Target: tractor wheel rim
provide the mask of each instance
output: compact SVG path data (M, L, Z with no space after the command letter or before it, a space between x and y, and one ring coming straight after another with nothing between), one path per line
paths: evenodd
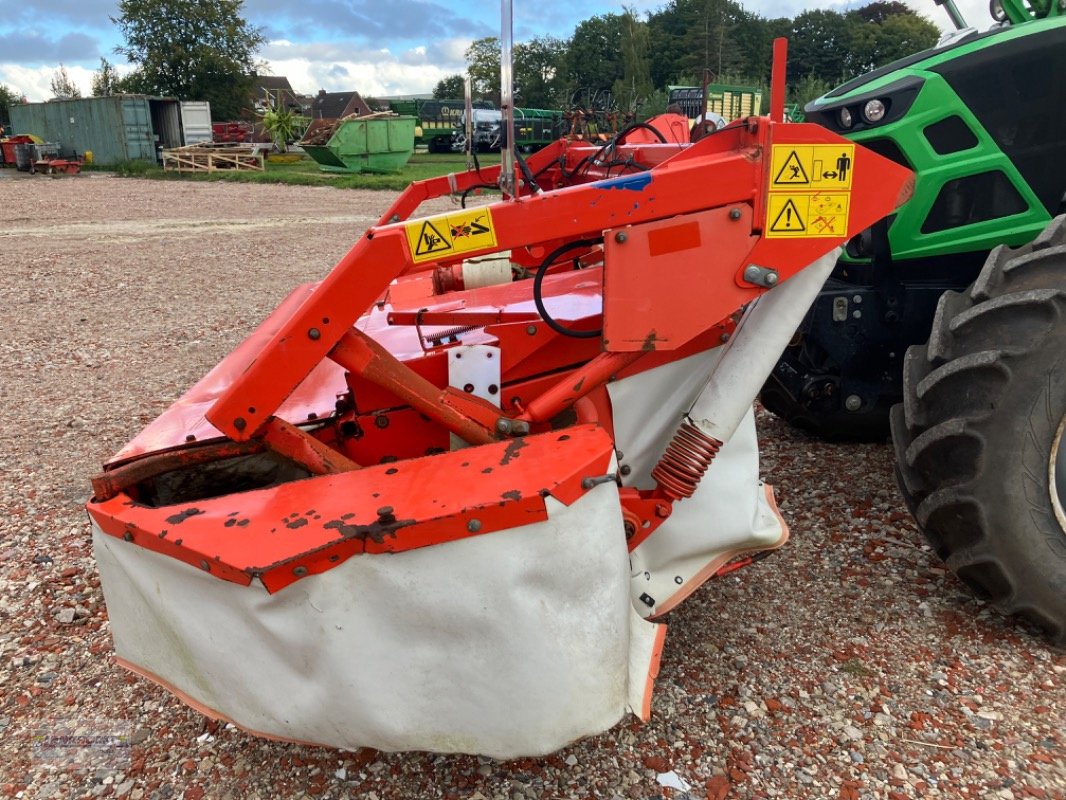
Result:
M1050 452L1049 463L1049 490L1052 507L1061 529L1066 535L1066 509L1064 509L1064 499L1066 499L1066 415L1064 415L1057 428Z

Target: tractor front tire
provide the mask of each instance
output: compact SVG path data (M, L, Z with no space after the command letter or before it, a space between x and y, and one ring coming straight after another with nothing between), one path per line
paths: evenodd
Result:
M1015 249L1000 247L991 253L975 283L964 293L946 292L940 299L928 344L909 348L904 367L904 403L892 408L891 425L897 460L897 475L903 495L928 541L951 570L981 598L1006 615L1018 615L1047 632L1054 645L1066 645L1066 391L1066 217L1059 217L1031 244Z

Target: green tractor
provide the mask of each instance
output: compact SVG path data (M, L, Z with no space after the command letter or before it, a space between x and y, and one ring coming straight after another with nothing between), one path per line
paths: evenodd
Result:
M1056 643L1066 643L1066 308L1066 216L1066 156L1066 0L993 0L991 11L998 24L983 34L965 27L950 0L944 1L959 30L938 45L847 82L806 107L807 120L830 128L915 171L914 197L893 215L850 241L834 272L761 393L765 407L797 426L828 438L873 439L893 433L902 491L927 539L955 574L1003 613L1020 615L1046 630Z

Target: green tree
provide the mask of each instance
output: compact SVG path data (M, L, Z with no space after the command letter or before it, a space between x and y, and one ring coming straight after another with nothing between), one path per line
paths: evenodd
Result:
M184 99L208 100L211 104L214 119L234 119L247 106L254 72L258 65L255 58L259 48L265 40L261 29L250 25L241 16L244 0L119 0L120 17L113 19L126 42L115 50L138 68L130 81L139 91Z
M857 73L849 61L852 57L852 49L857 41L855 24L843 15L829 10L808 10L793 19L791 32L789 36L789 61L794 67L792 72L796 81L810 76L836 85Z
M107 96L123 93L122 81L113 65L105 58L101 58L100 69L93 74L91 81L91 94L95 97Z
M554 108L564 102L565 82L563 64L566 51L565 43L551 36L534 37L530 42L516 44L513 51L514 63L513 71L516 97L516 105L531 108Z
M54 73L50 83L50 88L54 98L59 99L76 99L81 97L80 89L76 86L70 78L64 66L61 63L59 67Z
M904 3L894 0L877 0L850 12L864 21L882 25L890 16L902 14L913 15L912 10Z
M903 13L897 13L887 16L878 26L878 31L874 41L875 48L869 60L869 69L873 69L910 54L933 47L939 39L940 33L938 28L927 19L908 10Z
M647 24L639 19L631 9L626 9L622 16L623 26L622 51L622 77L614 84L613 93L618 106L621 110L635 112L642 107L653 91L650 75L649 54L649 33Z
M9 108L14 105L24 102L24 97L17 91L3 84L0 84L0 125L6 126L10 124L10 119Z
M623 76L622 47L624 24L622 14L607 14L589 18L578 24L568 43L562 65L567 92L608 90Z
M462 99L465 95L465 77L459 74L453 74L439 81L433 91L433 99Z
M498 102L500 98L500 40L495 37L486 37L474 41L466 51L465 56L472 87L472 96L476 99L489 99Z
M812 75L807 75L788 87L787 96L787 103L797 103L801 112L807 104L832 90L836 84L825 81Z

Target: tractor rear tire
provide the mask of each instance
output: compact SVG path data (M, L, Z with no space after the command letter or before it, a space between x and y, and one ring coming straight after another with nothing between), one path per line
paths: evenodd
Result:
M1002 246L992 251L975 283L965 293L946 292L940 299L928 344L909 347L904 366L904 402L892 408L891 421L899 484L906 501L930 544L951 570L981 598L1006 615L1017 615L1044 630L1055 645L1066 645L1066 383L1066 217L1057 217L1033 243L1013 250Z

